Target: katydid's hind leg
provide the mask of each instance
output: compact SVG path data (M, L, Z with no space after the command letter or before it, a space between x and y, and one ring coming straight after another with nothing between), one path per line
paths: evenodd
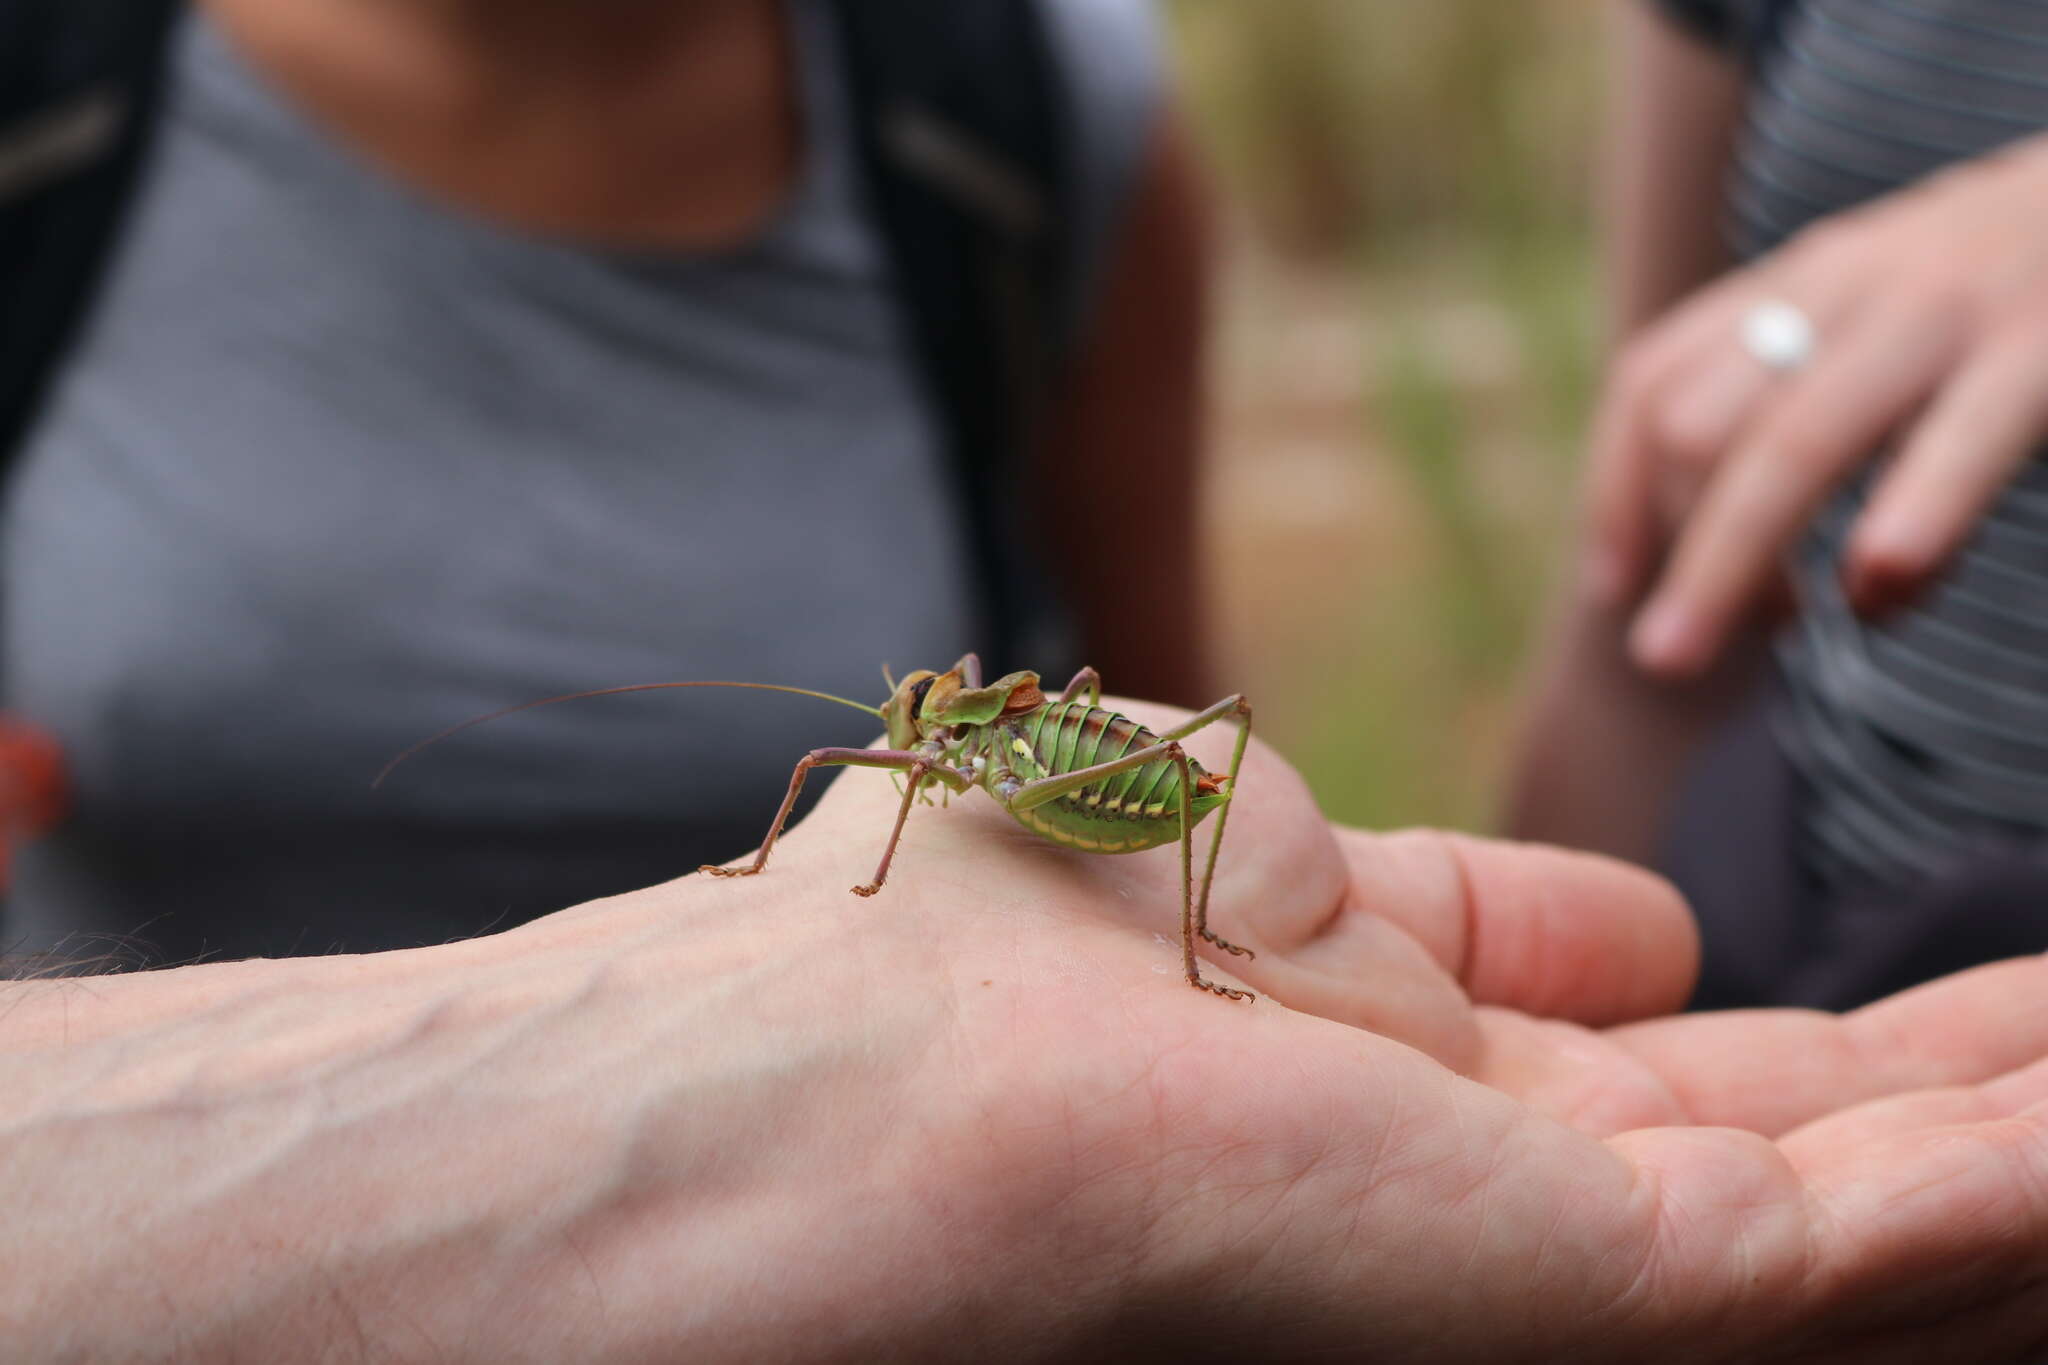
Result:
M903 799L883 855L871 883L851 887L852 894L865 898L873 896L882 888L909 814L930 767L922 760L918 760L908 770Z
M1215 933L1206 926L1205 907L1198 906L1196 935L1224 952L1254 960L1257 955L1255 951L1224 939Z
M1164 739L1180 739L1226 716L1239 718L1239 732L1228 772L1225 777L1228 799L1217 813L1217 825L1209 846L1195 911L1195 929L1199 937L1229 953L1254 958L1256 953L1219 937L1207 925L1208 904L1223 833L1234 802L1238 777L1249 740L1252 718L1252 708L1242 694L1235 694L1212 705L1187 721L1162 735Z
M1194 950L1194 942L1197 934L1191 841L1193 826L1192 802L1193 776L1186 756L1177 743L1169 743L1170 757L1178 768L1181 777L1179 796L1182 835L1177 841L1180 855L1183 902L1181 929L1184 973L1190 986L1234 1000L1255 1000L1253 993L1212 982L1201 976Z
M989 788L1003 806L1014 813L1032 810L1048 801L1114 775L1159 760L1178 766L1181 828L1177 842L1181 862L1183 898L1182 930L1184 970L1190 985L1233 999L1254 999L1252 993L1218 985L1200 977L1192 944L1198 936L1245 956L1253 955L1204 932L1198 915L1193 876L1192 846L1194 774L1178 741L1163 741L1083 769L1022 782L1005 772ZM1213 874L1214 852L1212 847L1208 873ZM1203 891L1206 898L1208 879L1205 875Z
M960 674L963 686L967 688L977 688L983 685L981 662L977 653L969 652L961 657L953 666L953 670Z
M1090 706L1099 706L1101 691L1101 679L1097 670L1090 666L1080 669L1070 681L1058 699L1062 703L1084 698Z
M862 766L906 770L919 765L924 761L909 751L833 748L823 748L812 751L799 760L793 772L787 792L761 848L751 863L740 867L704 865L698 871L717 877L754 876L762 871L777 839L782 832L809 772L818 766ZM908 790L915 792L914 782Z

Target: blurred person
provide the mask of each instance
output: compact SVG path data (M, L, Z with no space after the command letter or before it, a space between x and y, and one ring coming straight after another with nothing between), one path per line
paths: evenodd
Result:
M0 1153L11 1195L0 1237L0 1355L10 1360L859 1361L1386 1360L2009 1362L2048 1340L2048 1011L2048 957L1988 966L1838 1019L1800 1010L1657 1018L1685 994L1695 946L1682 903L1651 875L1602 858L1432 834L1332 831L1288 767L1255 743L1217 880L1219 915L1260 957L1228 960L1263 998L1234 1004L1185 987L1167 927L1180 889L1177 858L1048 856L987 800L915 813L884 897L856 902L843 891L890 827L899 799L878 773L849 774L781 844L766 875L735 883L694 876L455 944L361 956L242 962L0 987ZM1190 741L1201 758L1230 751L1215 728Z
M551 693L677 678L732 678L879 694L882 666L942 665L977 644L1005 668L1085 657L1123 688L1205 700L1191 520L1202 262L1198 196L1144 0L984 0L875 7L832 0L525 0L0 1L0 447L9 457L0 656L5 708L62 745L68 811L13 867L4 942L32 953L140 934L143 960L369 949L441 941L673 875L758 843L798 755L819 743L865 740L828 706L751 694L676 693L566 705L462 736L373 793L369 779L406 745L467 717ZM34 766L23 808L51 805L54 773Z
M1850 1005L1971 962L2048 947L2048 472L2036 457L2048 429L2048 125L2048 14L2015 0L1636 0L1618 7L1625 32L1610 140L1608 273L1618 357L1595 424L1586 553L1538 691L1511 814L1517 833L1657 862L1699 912L1706 950L1698 1003ZM1780 565L1789 562L1797 618L1781 631Z

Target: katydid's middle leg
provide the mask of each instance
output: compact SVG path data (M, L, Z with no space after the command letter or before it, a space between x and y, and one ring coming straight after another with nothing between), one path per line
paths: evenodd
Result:
M1192 850L1194 775L1184 751L1176 739L1162 738L1159 742L1108 761L1082 769L1025 782L999 782L991 789L1000 802L1013 811L1028 811L1062 795L1152 762L1163 760L1175 764L1179 773L1180 828L1179 845L1183 890L1182 938L1184 971L1190 985L1233 999L1256 999L1252 993L1211 983L1200 975L1192 945L1197 935L1230 952L1250 957L1255 955L1208 932L1203 921L1209 877L1213 875L1215 856L1213 845L1199 909L1193 883Z

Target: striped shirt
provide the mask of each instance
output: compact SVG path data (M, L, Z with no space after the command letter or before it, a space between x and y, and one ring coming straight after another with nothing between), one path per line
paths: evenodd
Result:
M2037 459L2022 470L1937 585L1915 607L1877 626L1860 622L1845 602L1838 572L1849 528L1871 485L1868 472L1838 493L1796 552L1803 616L1779 644L1790 702L1776 720L1779 741L1807 783L1801 856L1824 889L1906 884L1991 854L2048 847L2048 465ZM1746 50L1752 84L1726 196L1727 232L1741 258L1760 256L1810 223L2048 127L2048 2L2021 0L1659 0L1669 12L1711 39Z

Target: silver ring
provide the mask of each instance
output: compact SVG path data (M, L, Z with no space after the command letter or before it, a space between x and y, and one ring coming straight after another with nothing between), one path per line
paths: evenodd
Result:
M1746 351L1768 369L1782 373L1798 370L1809 362L1815 349L1816 333L1811 319L1798 307L1782 300L1766 300L1753 305L1742 317L1740 331L1741 343Z

